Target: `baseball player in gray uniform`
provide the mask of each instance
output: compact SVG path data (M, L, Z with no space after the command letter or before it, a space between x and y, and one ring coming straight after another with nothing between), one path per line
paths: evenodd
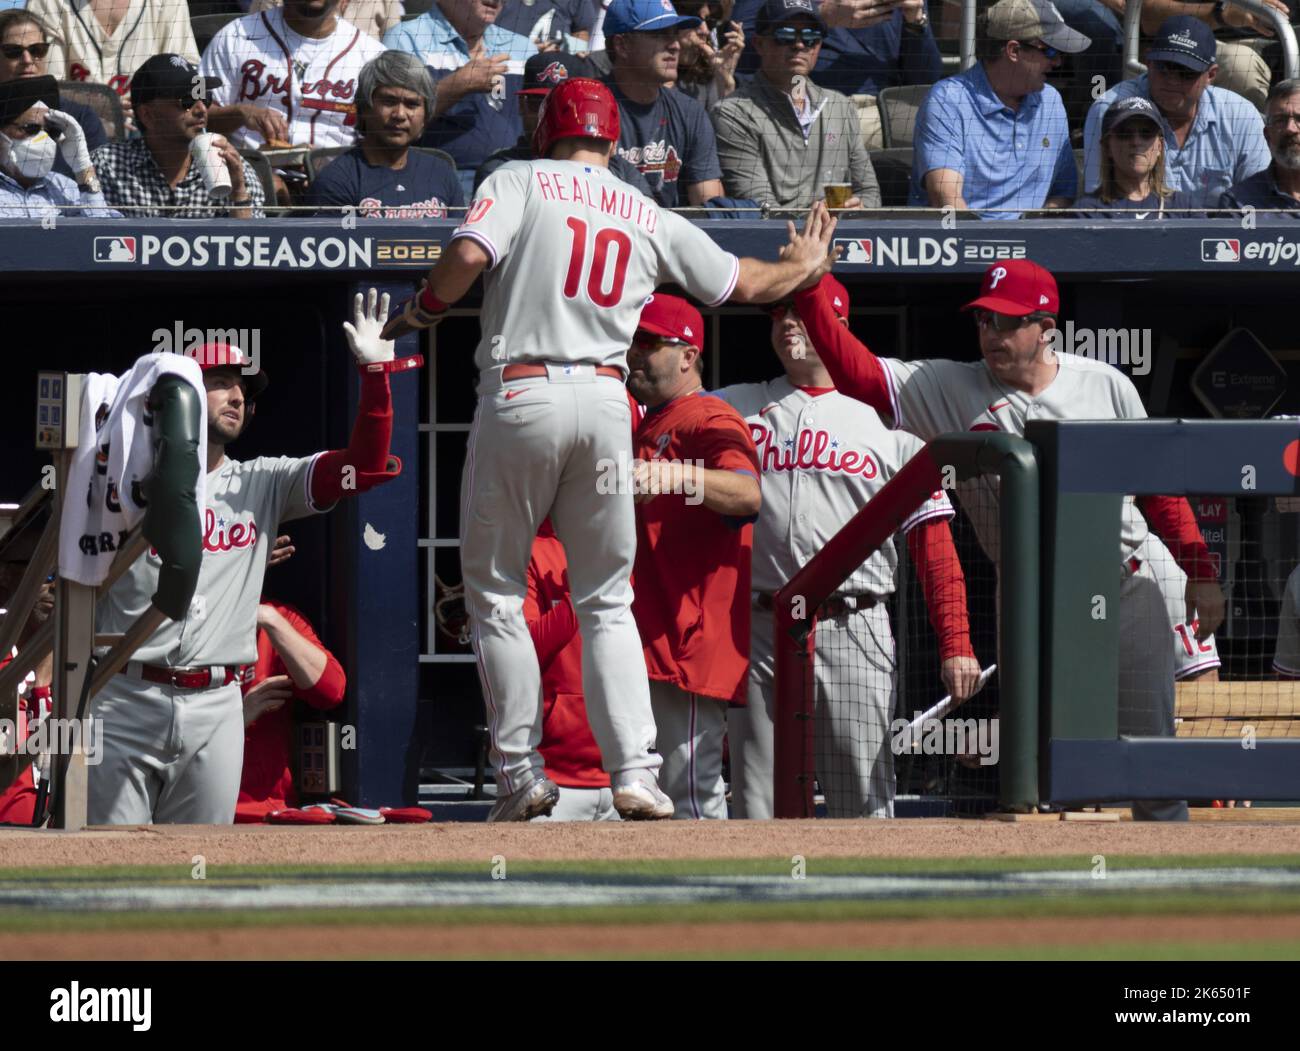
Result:
M801 290L794 299L810 338L840 390L873 405L886 421L929 441L947 432L993 430L1022 435L1028 419L1141 419L1147 415L1133 383L1117 368L1079 356L1052 354L1050 341L1059 308L1057 285L1049 271L1026 259L990 265L984 276L980 296L963 309L974 311L983 360L974 363L943 360L904 361L877 357L837 324L821 285ZM1139 503L1129 496L1123 503L1121 538L1119 732L1123 735L1166 736L1174 735L1174 669L1169 639L1172 626L1158 582L1150 570L1149 519L1188 572L1187 620L1199 613L1198 638L1208 637L1223 619L1224 601L1208 551L1185 498L1145 497ZM986 553L995 566L1001 567L997 481L986 477L963 482L956 490ZM1185 801L1134 801L1135 819L1186 820Z
M1278 632L1272 664L1273 669L1282 679L1300 679L1300 565L1289 576L1286 582L1279 611Z
M833 223L823 207L813 209L802 233L793 228L779 263L740 260L717 247L705 233L609 174L608 162L619 135L619 109L608 88L596 81L573 77L554 88L545 101L534 138L536 161L509 162L486 179L423 289L387 333L432 325L485 271L476 411L462 480L461 563L487 714L499 796L491 820L526 820L554 809L559 788L542 773L540 668L522 611L531 546L539 524L548 514L565 549L575 553L568 572L583 646L583 686L590 724L611 778L615 807L624 819L670 818L673 803L658 787L655 731L641 642L630 610L635 531L631 478L631 416L625 391L626 357L645 300L658 284L672 281L706 304L774 301L824 271Z
M103 724L103 759L89 769L89 824L232 823L243 769L244 731L240 680L256 659L256 622L265 569L280 523L328 509L342 497L363 492L400 474L401 462L389 454L393 412L387 374L421 364L419 357L395 361L393 343L379 338L388 311L388 296L378 303L373 288L366 303L357 295L353 322L343 326L363 374L361 400L349 447L308 456L231 460L225 450L244 430L269 380L235 345L207 343L197 354L207 391L206 506L203 510L203 556L195 595L184 620L166 622L135 653L132 661L92 700L90 715ZM157 586L160 561L149 551L101 598L96 611L96 633L120 634L147 610Z
M791 303L772 308L771 344L785 372L767 383L733 385L714 392L746 417L759 455L763 504L754 531L752 578L754 592L747 708L733 707L727 715L733 812L737 818L765 819L773 817L774 594L862 508L924 444L913 435L885 428L875 410L836 391ZM894 592L899 556L892 539L852 574L821 611L815 639L816 773L831 817L893 817L895 786L890 728L896 699L896 654L885 600ZM964 700L972 692L980 670L969 640L963 577L948 525L954 509L940 490L903 523L930 597L944 594L931 613L941 640L942 676L951 694ZM829 276L824 285L839 323L847 325L849 302L847 291Z
M1157 535L1149 534L1147 542L1150 568L1160 588L1172 626L1175 681L1217 681L1221 663L1214 634L1204 638L1198 637L1199 622L1196 617L1188 619L1186 601L1187 575Z

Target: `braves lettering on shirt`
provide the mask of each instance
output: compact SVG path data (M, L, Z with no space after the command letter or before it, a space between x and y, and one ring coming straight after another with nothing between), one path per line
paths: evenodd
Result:
M448 213L446 204L435 197L409 204L388 206L376 198L368 197L362 199L357 206L360 216L364 218L409 219L425 219L446 217Z
M682 162L676 148L662 140L639 147L631 147L618 150L619 155L638 168L645 177L653 179L656 175L658 184L675 184L678 180L682 166Z
M115 74L107 79L106 84L118 94L123 96L127 95L131 78L129 74ZM79 82L88 82L92 80L91 71L85 66L78 62L72 62L69 67L68 80Z
M330 146L351 144L355 138L357 77L365 63L384 51L383 45L341 17L333 33L323 39L309 38L297 34L286 24L281 7L236 19L214 36L201 61L203 75L219 77L224 84L211 92L215 105L251 103L280 112L290 125L289 139L296 145ZM242 127L232 136L237 146L260 146L264 140L257 132Z
M754 532L753 589L769 593L777 591L818 551L922 448L922 442L908 433L889 430L873 409L830 388L800 388L783 376L766 383L733 385L714 392L745 417L759 457L763 501ZM898 555L892 538L849 578L840 590L884 596L893 592ZM943 492L936 492L902 524L904 531L933 518L950 517L954 510Z

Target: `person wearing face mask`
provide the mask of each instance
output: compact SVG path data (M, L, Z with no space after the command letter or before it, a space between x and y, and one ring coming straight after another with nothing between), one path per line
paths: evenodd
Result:
M1269 167L1235 184L1220 197L1219 208L1240 209L1250 206L1261 210L1290 212L1292 218L1300 218L1300 80L1290 79L1275 84L1270 91L1267 104L1264 135L1273 159Z
M28 11L15 10L0 12L0 83L23 77L37 77L47 75L47 59L52 46L42 23ZM92 151L109 140L99 116L88 105L66 98L61 100L62 110L74 118L85 134L88 149ZM71 178L74 174L60 154L53 171Z
M1172 191L1167 185L1165 167L1165 135L1167 124L1153 103L1140 95L1120 100L1107 111L1103 122L1102 143L1101 182L1094 192L1080 197L1075 203L1076 214L1082 218L1105 219L1157 219L1187 217L1196 206L1189 193Z
M52 218L62 216L121 218L119 213L107 208L86 144L84 132L71 116L60 110L57 83L51 76L16 79L0 84L0 217ZM76 175L75 180L52 171L60 153Z

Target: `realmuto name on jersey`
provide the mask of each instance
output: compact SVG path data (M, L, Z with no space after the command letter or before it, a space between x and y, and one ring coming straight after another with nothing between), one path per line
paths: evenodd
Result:
M657 227L658 211L654 203L624 184L602 180L596 184L578 176L564 173L535 170L534 174L543 199L564 202L584 204L594 210L632 222L652 235Z
M859 475L874 480L879 474L878 465L869 452L852 449L842 450L840 441L825 430L804 428L795 435L781 440L775 432L761 423L750 422L751 435L758 452L760 469L763 473L783 471L812 470Z

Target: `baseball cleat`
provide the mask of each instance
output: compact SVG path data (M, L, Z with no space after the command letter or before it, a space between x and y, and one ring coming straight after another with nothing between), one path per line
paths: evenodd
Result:
M527 786L505 797L498 799L488 814L487 821L492 822L528 821L537 816L550 815L559 799L559 787L552 781L542 776Z
M672 818L675 809L672 800L655 785L638 780L615 788L613 795L613 805L623 820L658 820Z

